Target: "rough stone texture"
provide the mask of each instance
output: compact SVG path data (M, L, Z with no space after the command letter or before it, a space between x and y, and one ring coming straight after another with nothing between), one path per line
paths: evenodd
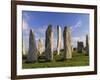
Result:
M30 30L29 41L29 47L27 59L27 62L36 62L37 60L37 49L36 45L35 36L33 32L31 31L33 30Z
M77 51L78 53L82 53L84 48L83 42L79 42L78 40L77 45Z
M58 33L57 38L57 54L59 55L60 54L60 50L62 45L62 31L60 26L58 24L57 29L57 35Z
M65 26L63 34L64 46L64 54L63 59L71 59L72 57L72 46L71 33L71 29L72 28L68 27Z
M41 39L39 39L38 42L38 51L40 55L42 54L43 50L43 43Z
M89 54L89 44L88 41L89 43L88 36L89 35L86 35L86 53Z
M45 57L47 61L49 61L53 60L53 29L52 25L49 25L46 31L45 44Z

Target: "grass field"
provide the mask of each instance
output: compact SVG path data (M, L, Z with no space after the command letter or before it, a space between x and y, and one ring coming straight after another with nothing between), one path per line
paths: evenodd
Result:
M89 65L89 56L84 55L86 54L81 53L73 52L73 56L72 59L68 60L66 60L62 61L61 58L62 60L62 55L59 55L60 56L56 55L56 52L54 52L54 60L50 62L46 62L44 59L39 59L37 62L33 63L26 63L25 60L25 58L22 63L22 67L23 69L36 68L44 68L57 67L63 67L76 66L85 66ZM61 54L64 52L62 51L61 51Z

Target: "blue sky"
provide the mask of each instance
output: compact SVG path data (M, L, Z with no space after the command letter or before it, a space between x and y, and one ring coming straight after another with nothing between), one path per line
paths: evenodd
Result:
M85 44L85 37L87 33L89 36L89 14L75 13L69 13L53 12L41 12L37 11L39 12L33 11L23 11L22 14L22 20L23 24L22 22L23 26L22 24L23 29L22 27L23 33L23 41L26 49L28 49L29 41L28 43L29 39L29 30L32 29L35 35L36 42L38 42L38 39L42 39L44 43L42 44L45 44L45 32L49 24L52 24L53 25L54 37L54 48L58 47L57 46L57 25L60 25L62 29L62 33L65 26L69 26L71 27L72 35L72 44L75 48L77 45L77 41L80 40L78 41L83 41ZM63 46L63 40L62 41L62 48ZM61 38L63 39L63 37Z

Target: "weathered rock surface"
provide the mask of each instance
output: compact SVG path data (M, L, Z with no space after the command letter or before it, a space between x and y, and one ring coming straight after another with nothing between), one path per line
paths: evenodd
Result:
M57 28L57 35L58 33L57 38L57 54L59 55L60 54L60 50L62 45L62 33L61 26L58 25Z
M77 44L77 52L79 53L83 53L84 46L83 42L79 41L81 42L78 41Z
M45 44L45 57L47 61L49 61L53 60L53 29L52 25L49 25L46 31Z
M41 39L39 39L38 42L38 51L40 55L42 54L43 50L43 43Z
M86 53L89 54L89 44L88 35L86 35Z
M64 43L64 53L63 58L66 59L71 59L72 57L72 46L71 33L71 29L72 28L68 27L65 26L63 34L63 38L64 42L63 45Z
M37 53L38 51L37 50L35 37L34 32L33 34L32 30L30 30L29 41L29 48L27 58L27 62L36 62L37 60Z

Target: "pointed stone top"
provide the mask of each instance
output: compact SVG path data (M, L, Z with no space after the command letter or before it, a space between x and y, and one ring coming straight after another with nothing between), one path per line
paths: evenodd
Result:
M71 31L71 27L67 26L65 26L64 28L64 32L65 34L68 30L68 32Z
M49 23L48 28L52 28L52 24L50 24Z
M39 42L42 42L42 39L38 39Z
M86 40L88 43L88 38L89 38L87 33L86 36Z
M61 26L59 25L57 25L57 29L61 28Z
M53 26L50 24L49 23L47 30L48 32L48 30L51 31L53 30Z
M39 43L41 40L42 39L39 39Z
M33 34L34 37L34 33L32 29L30 29L30 34Z
M67 26L65 26L64 29L65 31L67 28Z
M88 38L88 34L86 34L87 39Z
M61 27L61 25L57 25L57 27Z
M30 33L32 33L32 29L30 29Z
M69 26L65 26L64 29L71 29L71 27Z

